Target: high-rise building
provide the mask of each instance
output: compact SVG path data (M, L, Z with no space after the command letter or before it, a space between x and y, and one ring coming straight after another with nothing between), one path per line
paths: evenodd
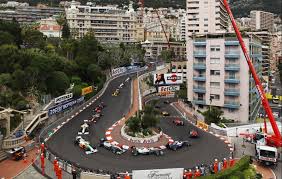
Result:
M262 75L265 81L268 82L268 78L270 74L270 68L271 50L271 40L272 36L270 32L266 30L262 31L260 31L252 32L261 39L262 43Z
M251 27L253 31L258 30L267 30L271 32L273 32L274 28L274 14L272 13L263 11L259 11L255 10L250 12L251 22Z
M228 27L228 16L227 14L222 0L187 0L186 3L186 12L187 16L186 25L186 30L188 33L187 35L189 36L193 34L213 33L217 33L217 32L221 33L226 32L226 31Z
M187 95L188 99L196 109L203 111L207 110L209 106L216 106L221 108L226 118L241 122L246 122L249 120L254 120L257 115L260 105L260 99L258 96L254 81L249 71L249 68L236 36L233 34L221 34L217 33L215 34L206 34L202 36L194 36L187 42L187 55L188 59L187 66ZM255 34L248 34L244 39L247 49L250 53L252 61L258 75L261 77L261 67L262 55L261 48L262 48L260 39Z
M122 42L127 43L132 43L144 40L143 39L144 33L144 28L138 28L143 25L138 24L137 14L130 5L128 10L121 9L116 6L98 6L82 5L72 4L71 7L66 9L66 18L70 28L72 35L77 38L80 38L90 31L94 32L95 36L100 42L109 43L118 43ZM139 40L137 37L143 38Z

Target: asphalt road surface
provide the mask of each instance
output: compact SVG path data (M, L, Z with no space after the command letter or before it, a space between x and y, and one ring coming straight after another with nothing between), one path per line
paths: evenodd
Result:
M176 140L191 140L192 146L188 148L184 148L177 151L173 151L165 150L164 156L157 157L153 155L149 156L132 156L130 150L121 155L117 155L103 148L98 147L99 152L94 154L86 155L83 150L74 144L75 138L80 127L84 120L90 117L92 110L97 104L94 104L82 112L65 125L56 133L50 138L46 145L50 150L60 158L76 164L83 168L94 170L101 169L105 171L118 172L130 171L136 169L170 168L175 168L179 167L190 168L202 163L210 164L216 157L221 160L225 157L228 157L230 152L226 145L219 139L208 133L198 130L200 138L196 139L189 139L188 135L189 129L194 128L185 121L185 126L175 126L172 122L175 117L166 117L161 119L160 126L164 132ZM131 93L131 83L126 83L119 96L115 97L112 97L112 92L124 81L126 77L120 77L110 83L103 96L100 99L108 106L101 112L105 115L95 124L90 126L90 133L88 137L83 137L87 140L89 140L91 145L97 146L100 138L104 137L105 132L111 125L122 117L129 110ZM160 101L161 106L161 110L165 110L173 116L179 115L171 106Z

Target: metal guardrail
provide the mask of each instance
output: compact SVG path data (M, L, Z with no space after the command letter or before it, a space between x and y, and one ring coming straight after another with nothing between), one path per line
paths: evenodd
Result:
M18 138L11 139L7 139L3 140L2 147L2 149L9 149L13 148L18 147L21 145L23 145L26 141L26 135L24 135Z

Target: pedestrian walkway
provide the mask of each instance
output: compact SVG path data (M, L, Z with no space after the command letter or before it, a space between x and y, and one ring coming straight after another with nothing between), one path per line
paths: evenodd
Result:
M21 173L23 171L29 167L35 159L37 155L36 153L38 149L36 148L34 148L34 149L28 152L27 151L27 156L26 161L22 160L16 161L14 161L10 159L5 160L0 163L0 178L10 179L11 178L15 177Z
M264 179L276 179L276 177L273 171L272 170L272 169L265 167L264 167L260 165L256 162L254 162L254 166L257 172L261 174L262 174L263 178Z

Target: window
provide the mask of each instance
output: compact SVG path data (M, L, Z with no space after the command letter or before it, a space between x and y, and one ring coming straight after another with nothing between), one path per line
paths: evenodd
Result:
M216 94L211 94L210 97L211 100L219 100L220 99L220 95Z
M209 26L207 25L209 24L204 24L205 27Z
M211 58L210 60L210 64L220 64L220 58Z
M220 74L220 70L212 70L211 69L210 74L213 75L219 76Z
M208 18L204 18L204 21L208 21Z
M210 82L210 87L215 89L219 89L220 87L220 82Z
M210 50L213 51L220 51L220 46L211 46Z

